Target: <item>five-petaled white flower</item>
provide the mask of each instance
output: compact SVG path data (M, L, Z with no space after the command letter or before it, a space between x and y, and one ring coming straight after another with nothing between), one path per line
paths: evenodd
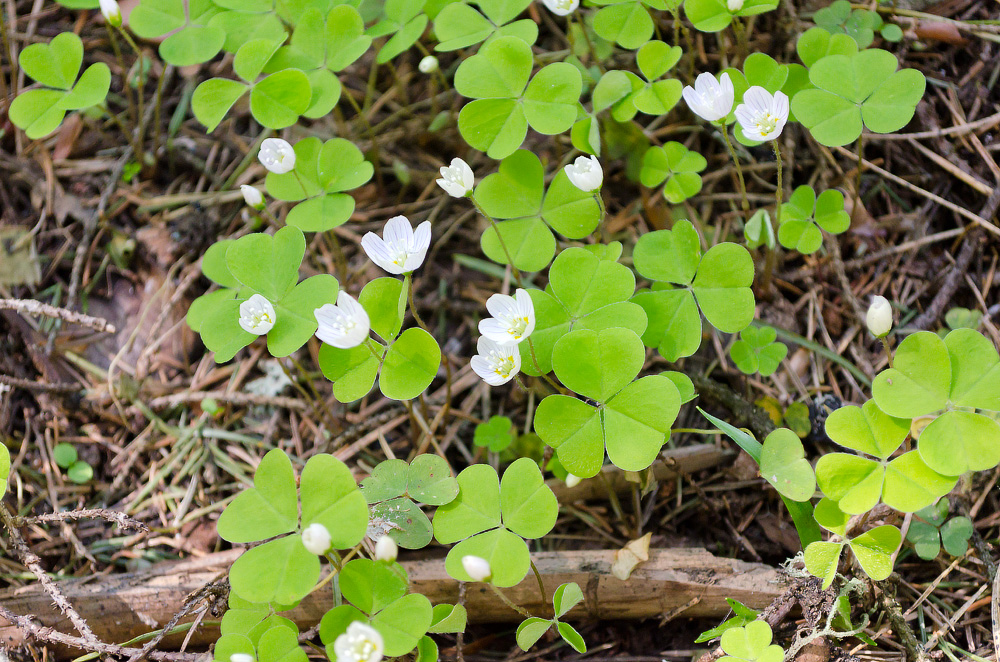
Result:
M360 303L344 291L339 291L336 305L326 304L314 310L314 315L319 325L315 335L324 343L342 349L350 349L363 343L369 337L370 323L369 316Z
M543 0L544 5L553 13L560 16L565 16L576 10L579 6L579 0Z
M598 159L594 156L578 156L573 164L565 165L565 171L571 183L582 191L589 192L601 187L603 180L603 169Z
M685 86L682 92L682 96L689 107L695 114L710 122L717 122L727 117L732 110L734 99L734 88L728 73L723 73L718 81L712 74L706 72L699 75L696 80L694 86Z
M893 313L891 305L887 299L879 295L873 297L872 302L866 314L866 323L870 332L877 338L883 338L891 331L893 322Z
M428 74L432 73L438 70L439 66L439 61L434 55L428 55L421 59L418 65L418 68L421 73Z
M492 318L484 319L479 322L479 328L480 334L501 345L518 344L531 334L535 326L535 317L533 303L527 291L519 288L513 297L501 294L494 294L487 299L486 307Z
M407 217L397 216L392 218L385 224L382 238L372 232L366 233L361 241L364 251L373 262L389 273L400 275L414 271L423 263L431 238L431 225L429 221L423 221L414 232Z
M241 185L240 189L246 204L254 209L261 210L264 206L264 200L262 192L254 186L248 185Z
M440 168L441 177L435 181L443 190L451 196L457 198L463 198L470 194L474 185L474 175L470 166L463 159L455 157L451 162L450 166Z
M776 139L781 133L788 118L789 110L789 99L783 92L778 91L772 96L765 88L758 86L752 86L744 93L743 102L736 109L735 114L745 136L750 140L763 142Z
M293 170L296 162L296 155L292 146L286 141L282 139L272 138L268 138L263 141L260 148L258 157L262 165L269 171L276 174L284 174Z
M384 650L384 643L381 634L374 628L360 621L353 621L348 627L346 632L338 637L334 643L334 650L337 662L378 662L383 658Z
M314 523L304 529L301 535L301 539L304 547L311 553L317 555L323 555L331 548L331 536L328 530L323 524L318 523Z
M485 382L492 386L498 386L504 384L513 379L520 370L521 364L521 359L519 351L516 345L501 345L487 337L481 336L477 344L477 355L471 358L471 367Z
M462 563L464 571L475 581L486 581L491 577L492 573L491 567L489 563L486 559L472 555L467 555L462 557Z
M100 10L106 21L114 27L118 27L122 25L122 16L120 8L116 0L99 0L99 4Z
M239 305L239 324L245 331L257 335L263 335L267 333L274 327L276 320L275 310L270 301L260 294L255 294Z

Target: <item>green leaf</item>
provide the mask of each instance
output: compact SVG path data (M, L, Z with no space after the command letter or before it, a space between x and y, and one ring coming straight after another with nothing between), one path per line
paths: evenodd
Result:
M431 542L433 535L433 529L429 519L413 501L406 497L401 497L384 501L373 506L371 510L369 529L384 530L400 547L408 549L420 549L427 546Z
M29 45L21 51L18 59L21 69L29 76L43 85L62 90L70 90L77 78L83 58L83 43L77 35L71 32L61 32L47 44L37 43Z
M257 656L261 659L276 662L307 662L308 658L304 650L298 644L298 632L284 627L277 627L269 630L262 635L257 647Z
M354 559L345 564L339 574L339 586L344 598L354 606L368 614L374 614L384 609L390 604L406 595L408 586L406 579L388 565L367 559Z
M567 623L563 622L557 622L556 626L560 635L573 649L582 654L586 652L587 648L584 640L577 630Z
M328 656L332 659L336 659L334 645L337 638L344 633L352 622L357 621L364 623L368 621L366 615L352 605L342 604L326 612L320 622L319 632L321 640L325 645Z
M1000 423L984 415L963 411L948 411L931 422L920 434L918 449L920 456L929 468L946 476L958 476L969 471L983 471L995 467L1000 461Z
M431 623L432 609L430 602L424 595L413 593L400 598L373 617L370 623L383 635L386 657L398 657L411 652L426 633Z
M270 75L253 86L250 96L250 109L255 119L267 128L280 129L293 125L309 106L312 96L312 91L307 77L302 71L295 69L287 69Z
M530 458L522 457L511 464L504 473L500 486L502 519L504 526L525 539L540 538L547 534L555 524L558 513L558 503L553 492L545 483L538 465Z
M582 478L596 476L603 464L605 441L602 421L597 409L573 397L556 394L544 398L536 410L534 421L534 429L541 439L548 445L557 450L559 460L568 471Z
M831 439L842 446L886 460L897 450L909 433L910 423L909 419L891 417L881 411L874 400L869 400L862 407L850 406L842 407L831 412L825 423L826 433Z
M290 460L283 451L276 449L267 453L259 464L254 477L254 487L244 490L228 505L219 518L217 525L219 536L230 542L236 543L255 542L293 531L298 523L298 509L295 477Z
M520 648L525 651L529 650L553 625L553 621L536 617L529 617L518 626L516 633L516 640Z
M578 604L584 600L583 593L578 584L574 582L570 582L559 586L553 595L553 604L555 616L558 620L571 610Z
M358 300L369 316L372 330L387 342L392 341L399 333L402 325L405 312L405 294L402 281L396 278L384 277L373 280L366 284L359 296Z
M646 43L636 52L636 62L642 74L648 81L652 82L666 74L681 58L683 51L680 46L670 46L661 41L655 40Z
M957 483L957 478L943 475L928 467L917 451L911 451L892 460L886 467L883 501L893 508L902 512L914 512L923 508L951 491Z
M245 81L249 83L254 83L264 69L266 65L281 45L281 41L265 39L254 39L243 44L234 56L233 67L236 74Z
M730 349L730 354L739 369L746 374L753 374L758 372L763 376L773 375L787 354L787 346L781 343L776 343L776 331L771 327L763 326L761 327L748 327L740 332L740 339L733 343Z
M459 485L452 475L448 461L439 456L431 454L423 454L417 456L410 465L407 476L407 491L410 496L423 503L435 506L442 506L454 500L459 493Z
M901 544L901 533L898 528L888 525L883 525L870 530L849 541L850 546L863 570L872 580L879 581L887 579L893 570L892 555Z
M858 52L858 46L856 41L845 34L833 34L821 27L812 27L799 37L796 46L798 56L806 67L810 67L818 61L827 55L840 54L848 56Z
M300 600L314 587L320 573L319 557L306 550L299 535L290 535L263 544L247 551L235 561L230 570L229 578L232 589L243 598L253 602L291 604Z
M103 103L109 91L111 80L110 70L105 63L95 63L86 69L72 90L61 99L57 105L62 110L80 110Z
M701 344L702 332L701 318L692 292L685 289L662 289L637 294L630 300L642 307L649 321L642 337L643 343L650 347L656 347L661 355L669 361L675 361L680 358L694 354Z
M952 519L947 522L941 527L940 532L941 540L946 551L953 556L960 556L964 554L968 548L968 541L975 530L971 521L968 517L960 516Z
M462 605L438 604L433 607L432 623L428 631L432 633L459 633L465 631L467 623L467 609Z
M632 381L641 369L644 362L645 356L641 340L635 333L627 329L613 328L596 332L583 329L570 332L561 338L553 348L552 360L555 373L562 383L575 392L600 402L605 402Z
M2 498L6 493L11 470L11 461L9 451L5 445L0 444L0 498Z
M334 549L346 549L354 546L364 537L368 522L368 512L367 503L347 466L341 461L329 454L319 454L309 458L302 472L300 486L302 505L302 527L306 528L314 523L320 523L330 532L332 545Z
M780 662L784 656L784 652L780 646L772 645L772 631L769 625L763 620L757 620L747 623L744 627L731 628L722 633L720 644L724 652L733 658L750 662Z
M951 387L949 393L949 399L955 406L970 407L1000 412L1000 358L994 345L980 333L970 329L959 328L949 332L944 341L948 350L951 367Z
M363 345L345 350L322 344L318 357L320 368L326 378L334 382L333 393L338 402L353 402L367 395L373 387L380 365L380 359L375 357L367 346ZM379 356L384 356L384 349L379 345Z
M409 400L418 396L426 389L437 374L441 361L440 347L431 335L422 329L415 327L405 330L390 347L385 357L379 384L380 390L385 397L395 400Z
M644 155L640 178L644 186L654 187L665 181L664 196L669 203L677 204L696 194L701 190L702 182L699 173L707 167L707 162L699 153L688 150L682 143L671 141L661 147L655 146L649 148Z
M646 233L639 238L634 251L633 259L636 270L646 278L683 285L690 284L696 274L701 257L700 242L697 232L689 221L681 220L676 223L673 230L663 230Z
M752 258L745 248L736 244L722 243L711 247L702 258L692 285L692 291L706 319L717 329L726 333L735 333L746 328L753 318L755 304L753 294L749 287L752 283L754 271Z
M242 329L238 322L240 314L239 309L242 301L224 297L213 297L210 301L216 305L201 322L199 331L206 348L215 353L214 359L218 364L232 359L239 350L253 342L258 337Z
M455 88L458 93L466 97L482 99L489 98L506 98L519 97L523 92L530 77L532 61L531 49L529 45L516 37L500 37L483 46L477 54L464 60L455 74Z
M529 125L536 131L545 135L555 135L569 130L577 118L577 109L582 88L582 78L578 69L569 63L559 62L544 66L531 80L524 92L523 99L523 111Z
M9 110L9 117L15 125L25 131L28 138L33 140L45 137L54 131L60 124L65 115L66 111L58 107L65 94L64 92L46 89L37 89L23 92L17 96L11 104Z
M919 521L912 521L908 530L906 539L914 545L914 549L919 557L925 560L932 560L937 557L940 552L941 546L941 538L938 530L935 526Z
M307 279L297 284L288 295L275 305L276 318L274 328L267 334L268 350L273 357L287 356L300 348L310 339L317 329L317 322L313 312L318 308L328 303L332 304L336 302L339 286L335 276L322 274Z
M593 22L594 31L602 38L610 42L614 42L627 49L636 49L649 41L653 33L654 25L647 9L639 0L629 0L629 1L605 7L601 9L594 15Z
M439 658L439 653L437 645L433 638L426 635L419 640L417 647L417 653L415 662L438 662Z
M450 576L460 581L473 581L463 568L461 560L464 556L471 555L486 559L490 564L492 571L491 583L500 588L515 586L523 580L530 568L530 557L527 545L521 537L503 528L498 528L478 534L459 543L452 548L446 558L445 567Z
M167 62L178 67L190 66L206 62L214 58L225 45L227 33L224 29L216 25L190 25L171 35L161 42L158 50L161 57Z
M481 532L501 525L501 508L500 483L495 470L487 465L472 465L463 470L457 477L459 492L455 500L439 508L434 518L434 536L441 544L450 544Z
M608 457L613 464L626 471L641 471L649 467L656 459L669 434L680 408L680 397L675 386L668 378L651 375L639 379L624 388L608 402L603 414Z
M409 468L405 460L395 459L388 459L379 463L374 467L370 476L362 480L360 488L370 504L406 495Z
M244 236L234 242L229 247L226 254L227 267L234 278L243 285L261 294L273 303L281 301L294 287L298 279L298 269L305 251L305 240L301 231L296 228L286 227L278 230L273 236L262 233L256 233Z
M842 453L829 453L820 458L816 466L816 478L823 493L837 504L842 511L849 514L858 514L866 512L876 505L882 496L885 471L883 464L870 459Z
M815 490L816 482L812 467L804 457L804 449L798 435L786 428L780 428L770 433L764 441L760 461L761 475L782 495L794 501L802 502L807 501L812 497Z
M512 423L507 416L492 416L488 421L477 425L474 432L474 445L482 447L486 447L492 452L499 452L505 450L514 441L511 433Z
M831 586L836 575L844 542L817 541L812 543L805 549L804 558L806 569L813 575L823 580L822 587L824 591Z
M946 406L950 392L951 362L946 344L933 332L917 332L904 339L896 349L893 367L878 374L874 379L872 389L874 399L879 408L888 415L903 418L914 418L942 409Z
M192 97L192 110L197 118L206 128L207 133L213 131L221 122L232 107L250 88L246 85L237 81L219 78L212 78L199 84Z

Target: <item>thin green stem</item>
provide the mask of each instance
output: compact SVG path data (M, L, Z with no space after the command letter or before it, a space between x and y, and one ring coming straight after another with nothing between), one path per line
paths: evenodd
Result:
M407 289L407 296L411 312L413 315L414 319L420 328L430 334L430 331L419 315L416 308L413 295L414 293L414 287L411 273L404 274L404 285Z
M772 140L772 146L774 151L776 162L776 184L775 196L776 208L774 218L771 225L772 230L771 235L775 237L777 233L775 228L780 226L781 207L783 198L782 163L782 158L777 140ZM764 293L768 293L771 289L773 273L777 262L777 243L772 247L768 247L768 250L765 262L765 268L762 280L762 288Z
M719 121L719 127L722 134L728 151L733 161L738 177L742 199L741 204L744 212L748 212L750 208L749 201L747 195L744 175L737 155L730 140L728 132L728 128L725 123L725 119Z
M878 340L880 340L886 354L888 361L888 365L891 369L893 366L893 353L887 337L888 336L883 336Z
M499 230L498 225L491 215L487 214L473 194L468 196L479 213L488 220L496 236L519 287L524 288L520 271L514 266L512 257L507 247L502 235Z
M531 613L513 602L501 591L491 583L487 582L487 586L497 595L503 603L518 613L526 618L530 618L532 617Z
M599 188L593 191L594 199L598 203L600 212L600 219L602 223L607 214L607 210L601 194L601 189Z
M529 559L530 566L535 577L540 591L541 599L543 604L548 601L547 595L545 590L541 574L534 562Z
M128 107L128 111L134 127L138 126L140 119L132 92L128 82L128 75L120 45L116 36L115 30L110 24L106 24L110 42L119 68L123 73L123 85ZM135 149L135 137L131 134L134 132L125 132L130 143ZM139 162L143 161L141 151L136 150L135 155Z

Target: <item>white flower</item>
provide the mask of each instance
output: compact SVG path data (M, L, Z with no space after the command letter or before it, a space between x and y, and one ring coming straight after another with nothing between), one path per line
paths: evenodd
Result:
M565 16L576 10L579 6L579 0L543 0L543 4L553 13L560 16Z
M263 335L267 333L274 327L276 316L273 306L265 297L259 294L255 294L240 304L239 311L240 315L239 324L245 331L257 335Z
M477 346L478 354L471 359L471 367L484 381L492 386L498 386L504 384L513 379L520 370L521 364L521 357L516 345L501 345L483 335L479 340Z
M348 627L346 633L339 636L334 643L336 662L378 662L383 658L384 648L383 638L377 630L360 621L354 621Z
M872 302L866 314L866 323L870 332L877 338L881 338L888 335L892 327L893 321L893 313L892 308L888 300L881 296L877 295L873 297Z
M685 86L682 92L682 96L689 107L695 114L710 122L717 122L727 117L732 110L734 99L734 88L728 73L723 73L719 81L711 73L702 73L697 77L694 87Z
M727 0L727 7L730 13L736 13L742 9L744 4L744 0Z
M462 563L464 571L475 581L486 581L491 577L492 573L490 564L487 560L477 556L470 555L462 556Z
M344 291L339 291L336 306L328 303L313 311L318 324L318 328L315 335L324 343L342 349L350 349L363 343L369 337L370 323L368 315L362 306L352 297Z
M284 174L294 170L296 159L296 155L291 145L283 139L269 138L263 141L260 148L258 157L262 165L269 171L276 174Z
M535 326L535 317L533 303L527 291L519 288L513 297L501 294L494 294L487 300L486 308L493 317L479 321L479 328L480 334L501 345L518 344L531 334Z
M233 653L230 657L230 662L254 662L254 658L252 655L245 653Z
M788 118L789 110L789 101L787 96L779 90L772 96L765 88L758 86L752 86L744 93L743 102L736 109L735 114L745 136L750 140L762 142L775 139L780 135Z
M115 27L118 27L122 25L122 16L120 8L116 0L99 0L99 4L100 10L105 19L110 24Z
M449 167L440 167L441 178L437 179L435 182L451 196L457 198L463 198L470 194L474 185L474 175L472 169L465 161L460 158L453 158Z
M413 230L408 219L402 215L391 218L385 225L382 238L372 232L366 233L361 241L364 251L373 262L389 273L400 275L414 271L423 263L431 238L431 224L426 220Z
M327 528L323 525L319 523L313 523L302 532L301 537L303 545L310 553L318 555L323 555L331 548L331 537Z
M439 61L434 55L428 55L421 59L418 65L418 68L421 73L428 74L432 73L438 70L439 66Z
M398 546L394 539L387 535L383 535L378 540L375 546L375 555L377 560L391 563L396 560L398 553Z
M571 183L582 191L588 192L597 189L602 185L603 179L603 170L598 159L594 156L578 156L573 164L565 166L565 171Z
M246 204L251 207L259 210L264 208L264 200L262 192L253 186L249 185L241 185L240 189Z
M580 477L573 474L567 474L565 481L565 483L568 488L572 488L576 486L580 483L582 479Z

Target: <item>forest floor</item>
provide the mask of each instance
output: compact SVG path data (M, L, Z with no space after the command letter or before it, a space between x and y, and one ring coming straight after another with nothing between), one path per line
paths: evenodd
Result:
M264 175L254 156L262 135L245 110L207 136L187 106L197 81L223 69L216 63L190 72L156 64L153 79L162 78L162 103L146 133L154 164L135 169L116 126L72 114L53 137L32 143L0 113L0 296L40 301L107 320L113 332L12 310L0 310L0 432L14 462L5 507L20 517L95 507L123 513L147 528L137 533L101 519L30 523L19 530L43 567L56 578L109 576L224 550L213 522L268 449L280 447L296 457L333 451L361 476L386 456L406 457L428 440L413 414L400 404L371 396L352 406L338 404L316 368L317 342L300 351L301 368L274 361L257 342L235 362L218 365L183 320L189 303L209 288L198 261L211 242L248 232L253 223L237 188ZM758 302L761 320L778 328L791 351L773 379L748 378L735 369L719 333L680 366L699 384L702 408L762 435L773 423L757 404L803 430L808 458L835 447L805 410L822 396L858 404L886 359L862 322L871 295L883 294L904 310L899 327L937 331L978 313L978 327L1000 346L1000 241L996 214L1000 198L1000 6L990 0L950 0L898 11L903 41L882 46L927 76L929 86L913 121L897 135L866 137L861 174L854 149L827 149L795 129L781 137L794 179L850 192L852 226L813 255L780 262L772 299ZM439 378L424 398L435 446L457 469L494 458L471 442L476 423L502 413L523 429L535 398L516 388L490 390L467 368L487 296L510 285L509 273L484 259L478 244L483 222L470 207L443 195L434 182L439 167L459 155L481 173L491 162L466 146L453 123L463 98L416 70L421 54L412 50L370 80L368 58L347 69L341 81L365 116L343 109L309 127L315 134L350 137L376 166L374 180L353 193L358 205L350 223L312 238L303 274L332 273L351 291L380 273L359 248L360 236L396 215L433 223L435 240L417 283L416 304L438 338L455 378L449 391ZM660 483L639 505L599 498L565 508L544 550L618 549L646 532L652 548L702 547L718 555L777 566L800 548L786 513L746 456ZM933 640L932 658L972 660L994 655L989 578L1000 530L997 469L962 483L951 496L953 512L971 517L976 533L966 556L921 560L906 546L897 563L897 601L918 638ZM632 246L642 233L669 227L679 215L701 218L710 237L739 237L735 174L723 145L693 124L688 113L674 112L647 132L652 141L680 140L708 157L703 190L679 208L627 178L621 154L605 159L606 238ZM99 17L31 0L6 0L0 96L3 109L25 81L8 55L68 29L84 36L88 59L106 60L117 82L124 75ZM632 662L693 659L710 647L692 645L696 635L721 621L668 615L657 621L592 621L580 625L594 659ZM572 649L548 642L525 654L514 646L513 625L472 625L464 640L467 661L580 658ZM789 2L751 24L750 47L789 63L811 8ZM852 653L868 659L899 659L903 646L881 621L867 628L875 647L853 637L810 652L819 661ZM746 152L750 200L765 205L773 198L773 156L761 148ZM3 535L0 587L32 585L37 579L8 535ZM699 69L721 69L720 36L693 33ZM75 483L54 456L58 444L71 444L94 475ZM730 451L736 447L720 435L680 434L670 438L675 449L705 442ZM563 37L540 5L529 10L553 51ZM11 653L18 659L47 660L46 643L32 640ZM710 428L693 407L683 408L678 428ZM552 161L551 143L531 134L525 147ZM525 435L518 452L541 457L538 439ZM455 638L441 638L443 656L455 655ZM443 70L455 66L454 54L441 55ZM779 633L793 632L796 618L788 618ZM667 365L652 352L647 365ZM433 549L402 556L441 555ZM441 112L452 119L432 127ZM433 419L447 404L450 416Z

